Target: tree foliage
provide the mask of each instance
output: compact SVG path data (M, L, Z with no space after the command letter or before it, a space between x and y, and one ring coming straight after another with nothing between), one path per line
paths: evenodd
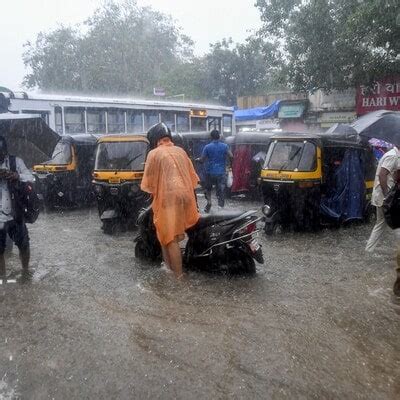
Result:
M62 27L52 32L39 34L35 44L27 43L24 58L25 65L31 69L23 81L27 87L37 87L48 90L68 89L90 92L107 92L148 94L161 76L171 68L191 57L192 41L180 32L170 17L146 7L139 7L135 1L128 0L121 4L113 1L107 2L100 8L84 24L85 34L81 33L75 28Z
M252 37L242 44L234 44L230 38L211 45L208 53L199 57L193 57L193 41L182 33L171 18L150 8L139 7L135 0L127 0L123 3L108 1L93 14L82 26L70 27L62 26L51 32L39 34L36 41L25 45L24 61L29 70L24 81L25 86L29 88L35 87L48 91L82 91L86 93L108 93L150 96L154 87L164 87L168 95L185 94L185 99L217 101L234 106L238 95L254 94L264 89L270 79L263 50L265 44L257 38Z
M192 98L213 100L229 105L234 105L238 96L256 94L266 90L267 86L271 83L273 75L268 73L267 65L261 51L263 44L259 39L252 37L242 44L236 44L230 39L224 39L211 45L208 53L201 57L194 58L188 63L183 64L172 70L165 78L163 85L172 92L189 93Z
M71 28L61 26L60 28L53 32L39 34L34 44L28 41L25 45L25 51L23 57L25 65L30 67L30 72L24 77L24 85L29 88L36 87L46 90L78 90L82 88L81 75L81 60L79 56L81 39L77 31Z
M400 4L398 0L257 0L256 5L261 12L263 26L260 35L266 43L274 44L281 71L280 78L297 90L313 91L320 88L328 91L332 89L342 89L355 86L361 83L370 83L374 80L400 72Z

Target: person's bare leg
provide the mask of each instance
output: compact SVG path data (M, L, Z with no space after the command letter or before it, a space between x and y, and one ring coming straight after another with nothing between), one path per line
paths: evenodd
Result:
M162 250L162 254L164 262L165 262L168 267L168 268L172 270L170 257L169 254L167 247L168 246L161 246Z
M171 263L171 268L174 272L176 278L180 278L182 275L182 255L180 247L178 241L173 241L167 245L167 249Z
M6 275L6 271L5 260L4 253L2 254L0 254L0 278L5 277Z

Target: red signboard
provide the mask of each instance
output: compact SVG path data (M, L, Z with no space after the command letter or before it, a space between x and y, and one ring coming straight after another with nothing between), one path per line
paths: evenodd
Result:
M383 109L400 111L400 77L388 78L377 82L371 87L361 86L357 89L356 106L357 114L362 115L372 111L381 110Z

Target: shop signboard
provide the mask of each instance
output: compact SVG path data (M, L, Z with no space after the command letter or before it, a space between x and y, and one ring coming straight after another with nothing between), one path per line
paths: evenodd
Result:
M356 107L357 115L362 115L372 111L381 110L383 109L400 111L400 76L388 78L376 82L370 87L361 85L357 91Z
M320 126L324 128L332 126L336 123L350 123L354 121L356 117L356 113L354 112L324 112L326 113L322 113L319 119Z
M301 103L287 104L284 103L280 105L278 113L278 117L279 119L300 118L302 117L305 110L305 103Z
M263 120L257 120L256 123L256 129L261 130L272 130L279 129L280 127L279 120L273 119L267 119Z

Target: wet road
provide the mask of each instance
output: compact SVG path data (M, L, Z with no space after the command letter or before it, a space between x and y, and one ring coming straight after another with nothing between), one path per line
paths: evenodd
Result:
M257 276L232 278L190 273L185 281L177 282L156 264L138 264L133 255L133 233L123 233L110 237L102 234L96 211L80 210L43 215L30 229L32 241L32 261L35 271L33 281L27 284L9 283L0 285L0 399L251 399L398 399L400 391L400 306L394 303L391 293L394 276L394 253L389 243L381 248L378 256L365 256L363 248L371 227L363 225L337 230L325 230L317 234L287 234L268 239L261 235L266 263L258 268ZM8 263L16 272L20 268L15 249ZM250 203L236 201L231 206L246 209Z

